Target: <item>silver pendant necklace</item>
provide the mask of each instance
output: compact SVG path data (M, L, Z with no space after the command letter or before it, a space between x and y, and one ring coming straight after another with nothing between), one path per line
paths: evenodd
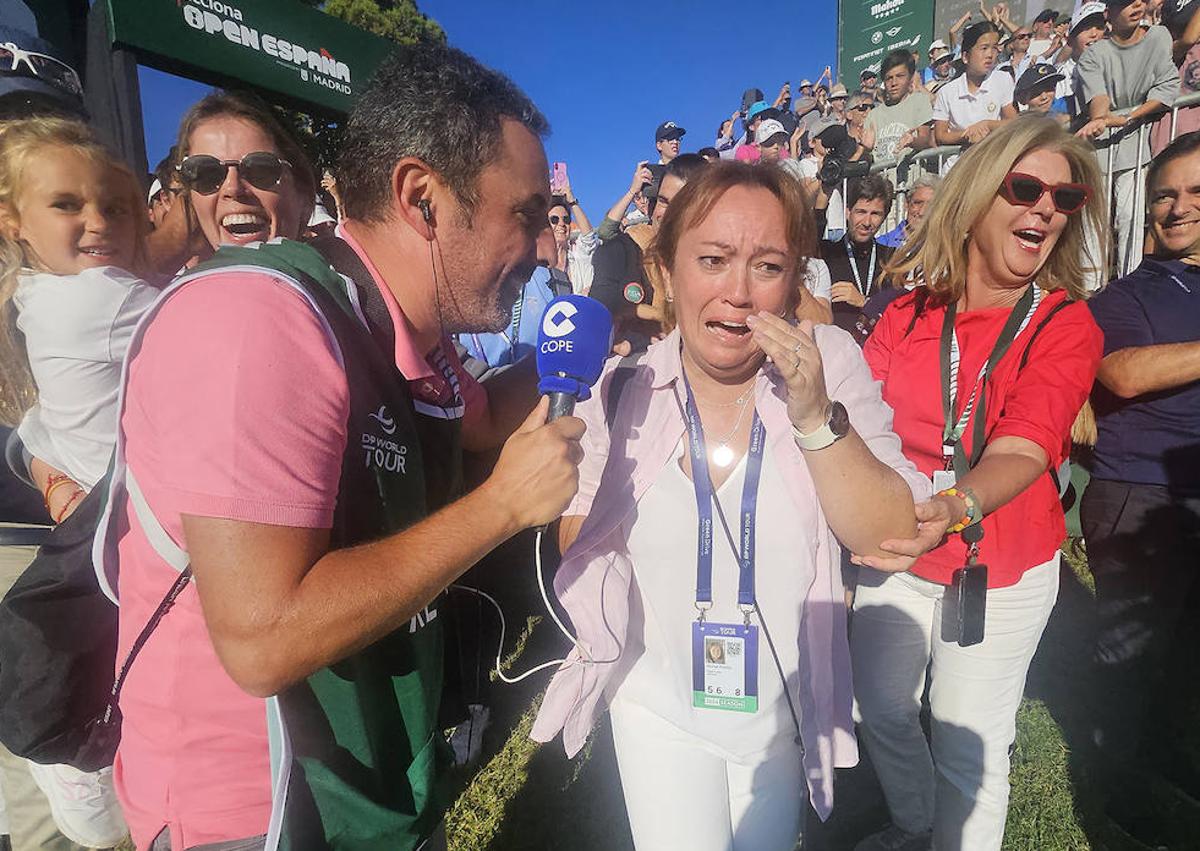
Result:
M734 451L727 443L737 431L743 418L749 400L753 390L753 386L731 404L739 405L739 411L737 419L733 427L724 437L719 439L716 446L710 453L710 458L713 464L720 468L726 468L733 462L735 455Z

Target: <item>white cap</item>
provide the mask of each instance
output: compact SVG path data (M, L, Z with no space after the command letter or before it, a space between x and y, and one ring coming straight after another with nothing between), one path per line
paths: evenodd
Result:
M943 50L949 50L949 48L945 41L937 39L930 43L928 50L930 52L940 49Z
M155 178L149 188L147 198L147 205L152 204L155 196L162 192L163 187L159 179Z
M1071 17L1069 30L1069 34L1073 34L1077 28L1085 19L1095 15L1103 15L1107 9L1105 3L1092 1L1083 3L1075 10Z
M782 133L786 135L786 130L780 121L773 119L768 119L761 122L755 134L755 142L761 144L775 135Z

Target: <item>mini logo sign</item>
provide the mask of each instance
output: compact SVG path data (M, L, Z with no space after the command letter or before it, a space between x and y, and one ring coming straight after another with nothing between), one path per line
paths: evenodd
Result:
M390 416L387 412L386 406L382 405L378 411L369 415L370 417L378 422L385 433L390 436L394 434L396 429L394 418Z
M395 420L389 413L385 405L381 405L378 411L368 414L368 418L378 423L382 435L365 432L361 435L361 444L366 468L385 472L406 474L407 446L392 439L397 429Z
M556 304L546 313L542 325L542 331L547 337L556 338L566 336L575 330L575 324L570 320L577 312L577 308L567 300Z

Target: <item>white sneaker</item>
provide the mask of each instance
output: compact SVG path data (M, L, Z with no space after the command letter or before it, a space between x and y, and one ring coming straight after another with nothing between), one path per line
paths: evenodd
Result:
M930 851L932 844L931 831L917 834L910 833L892 824L886 829L861 840L855 847L853 851Z
M111 766L96 772L84 772L67 765L44 765L28 762L33 778L48 800L54 821L60 832L74 843L93 848L110 848L120 843L129 833L114 789Z

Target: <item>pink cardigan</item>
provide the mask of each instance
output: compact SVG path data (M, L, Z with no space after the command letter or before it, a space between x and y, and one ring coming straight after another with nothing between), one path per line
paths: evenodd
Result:
M565 514L587 516L576 540L565 555L553 585L592 661L574 649L549 686L532 729L532 738L545 743L561 732L568 757L578 753L592 729L626 644L632 570L625 537L627 520L641 498L670 460L686 428L672 389L682 373L678 330L649 349L624 387L611 436L605 424L604 403L618 359L610 359L592 397L575 411L587 423L579 493ZM786 386L769 365L757 379L754 400L799 517L815 516L810 553L816 579L807 594L799 643L801 668L798 687L792 692L800 712L805 769L812 805L823 819L832 811L834 768L855 765L858 757L851 716L852 691L839 546L825 520L803 456L794 442L786 409ZM845 404L856 431L880 460L899 472L918 501L929 498L931 483L902 455L900 439L891 431L892 415L854 340L843 330L825 324L816 330L829 396ZM677 530L681 541L694 541L695 530ZM873 496L864 492L864 504Z

